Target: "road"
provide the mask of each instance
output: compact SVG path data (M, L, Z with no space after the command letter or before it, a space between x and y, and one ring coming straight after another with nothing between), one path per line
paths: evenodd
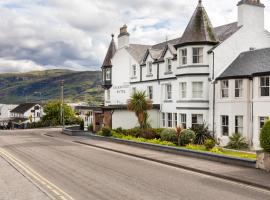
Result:
M237 200L270 200L270 193L262 190L238 184L208 176L195 173L172 167L140 159L100 149L73 143L72 140L59 139L42 135L46 133L54 134L55 130L46 130L17 131L9 132L0 132L0 147L28 166L40 175L48 180L70 196L75 200L175 200L207 200L211 199L220 200L226 200L230 199Z

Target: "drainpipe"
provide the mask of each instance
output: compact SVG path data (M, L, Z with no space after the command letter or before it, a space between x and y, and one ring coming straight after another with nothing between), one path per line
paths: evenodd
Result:
M253 117L254 111L254 104L253 100L254 96L253 83L253 79L251 79L251 141L250 143L252 147L253 145L253 139L254 135L253 131L254 125L254 121Z
M213 90L213 106L212 104L213 108L212 106L213 111L212 115L213 119L212 118L213 122L212 120L213 132L213 137L215 137L215 107L216 109L215 105L216 97L215 98L216 92L216 88L215 73L215 55L214 51L211 52L213 56L212 72L212 76Z

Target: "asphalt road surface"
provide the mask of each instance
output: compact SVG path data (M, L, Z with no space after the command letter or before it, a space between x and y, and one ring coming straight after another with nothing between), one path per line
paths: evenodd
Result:
M51 135L55 130L36 130L26 131L0 132L0 147L11 154L16 158L29 166L35 171L72 197L75 200L213 200L270 200L270 193L262 190L199 174L160 164L116 153L74 143L70 141L45 136L42 134L50 132Z

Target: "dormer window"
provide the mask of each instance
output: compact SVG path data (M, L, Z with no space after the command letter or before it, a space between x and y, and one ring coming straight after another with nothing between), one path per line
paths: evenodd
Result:
M136 77L137 75L137 69L136 65L132 65L132 77Z
M106 68L105 77L106 81L110 81L111 79L111 70L109 67L107 70Z
M198 64L203 63L203 48L199 47L201 48L193 48L193 64Z
M166 72L172 72L172 59L170 58L166 58L165 62L166 64Z
M148 62L147 65L147 73L148 75L152 75L152 62Z
M187 49L185 48L186 49L181 49L180 51L181 61L181 65L186 65L187 63Z

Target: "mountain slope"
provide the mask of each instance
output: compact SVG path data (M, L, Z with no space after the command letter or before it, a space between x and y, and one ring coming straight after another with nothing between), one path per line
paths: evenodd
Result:
M103 91L101 87L101 71L87 71L81 72L66 70L47 70L45 71L36 71L25 73L12 73L0 74L0 103L20 103L28 101L36 101L45 100L58 99L60 95L60 87L59 83L61 80L65 80L64 89L64 96L66 102L76 102L81 101L88 102L92 104L98 104L102 102L103 96Z

